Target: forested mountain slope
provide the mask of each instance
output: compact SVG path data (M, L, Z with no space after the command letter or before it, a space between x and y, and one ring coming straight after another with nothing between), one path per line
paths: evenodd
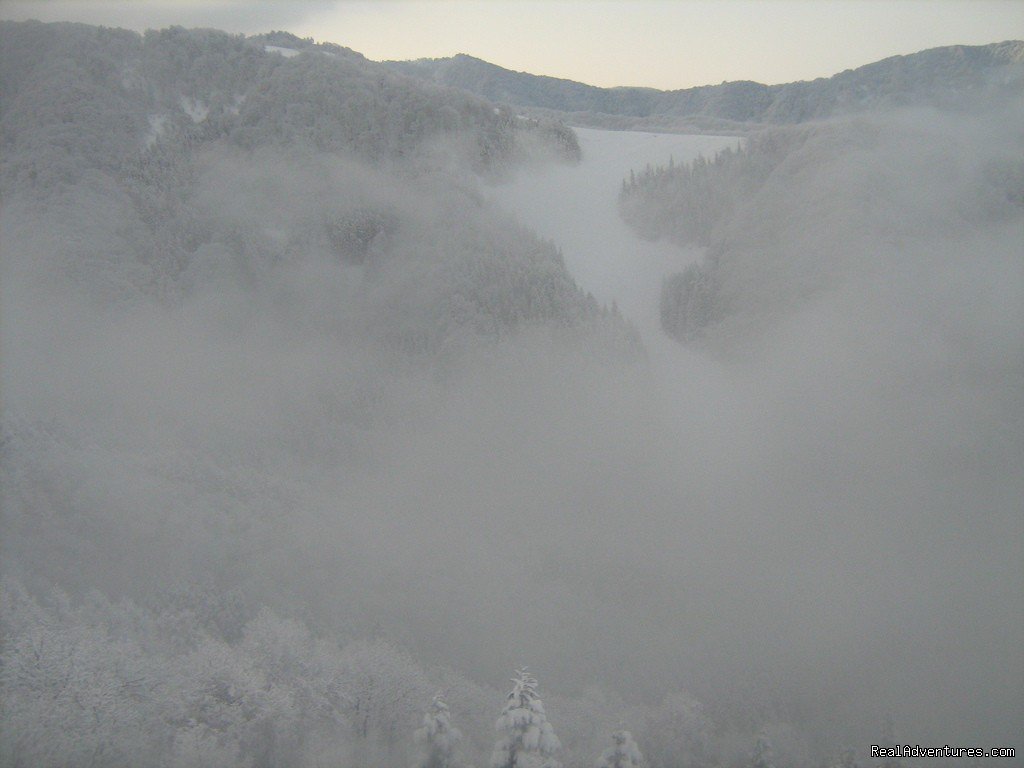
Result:
M464 54L447 59L387 63L396 70L434 82L459 87L499 103L569 113L577 124L637 125L636 119L645 119L649 125L672 125L672 120L689 119L689 127L725 130L742 128L742 124L790 124L887 106L925 105L942 106L971 95L1003 90L1018 92L1024 87L1024 41L1012 41L982 46L952 46L927 50L911 55L892 57L826 78L778 85L741 81L670 91L633 87L601 88L572 81L511 71Z
M944 272L948 281L961 270L1013 267L1015 232L1024 218L1024 146L1013 128L1021 111L1020 100L1010 100L970 117L931 110L900 111L764 131L751 136L743 147L692 163L641 169L622 183L620 214L643 237L709 247L705 259L666 282L662 295L662 324L667 333L681 340L711 338L749 340L749 331L794 312L825 292L843 289L851 281L891 280L891 288L920 268ZM910 293L926 292L936 286L921 283L902 285Z
M443 611L450 603L422 577L441 542L431 531L461 537L455 520L479 509L480 498L453 490L469 465L503 442L502 432L538 410L552 421L571 417L571 392L637 359L640 344L627 324L577 289L556 249L486 202L480 184L524 162L572 162L579 150L565 126L521 120L473 95L400 76L337 46L302 45L282 34L250 39L212 30L165 29L142 34L81 24L0 24L0 166L4 401L0 463L3 534L0 765L220 765L409 764L415 722L440 686L462 691L452 706L463 727L485 720L463 747L469 755L489 749L489 693L497 715L503 695L413 658L380 635L401 639L435 665L454 661L442 649L446 628L412 630L406 596ZM388 580L409 570L408 588L397 595ZM487 510L517 507L508 494L488 501ZM480 568L474 547L452 568ZM515 360L546 361L544 375ZM446 440L456 447L450 460L435 449Z
M767 418L752 441L764 446L770 475L757 489L757 510L787 477L799 478L800 493L779 499L784 511L769 523L752 522L760 537L791 519L801 502L809 511L795 537L852 524L874 542L912 536L886 551L873 566L900 572L870 603L900 606L900 636L908 639L900 670L937 660L959 629L939 627L926 618L940 603L951 613L1009 597L1022 611L1020 498L1024 490L1024 335L1024 97L1002 93L969 94L942 109L927 107L887 109L752 133L742 147L691 163L638 168L621 184L620 213L639 235L704 248L695 262L693 250L680 251L678 272L662 282L660 327L681 345L680 355L706 355L755 371L750 419ZM1000 678L1024 681L1024 667L1005 652L1019 645L1024 623L1016 618L943 669L972 667L988 677L987 697ZM826 552L819 579L804 594L833 578L845 586L852 582L833 568L844 556L863 563L873 544L849 548L856 534L847 529L843 535L815 542L784 566L789 573ZM1003 540L1009 545L990 560L992 593L982 586L955 593L978 573L942 549L953 540L979 553ZM992 723L1018 706L1009 686L1000 702L976 700ZM987 728L965 710L945 718L975 734ZM794 621L802 621L805 605L794 590ZM857 627L851 633L861 645L875 640ZM680 367L677 392L683 401L686 369ZM945 676L937 664L917 679ZM884 650L875 657L879 670L891 656ZM828 475L844 478L833 486L820 480ZM924 558L912 563L915 546Z
M569 130L518 119L472 96L396 76L360 58L325 47L287 58L254 41L213 31L173 28L141 36L121 30L32 23L4 24L0 89L4 194L10 219L8 263L17 263L19 247L46 243L47 260L79 278L76 289L127 301L203 288L203 270L227 271L251 281L311 259L338 266L365 265L371 272L411 273L430 261L436 289L463 305L454 324L512 323L530 318L574 322L592 312L561 267L556 251L486 210L473 191L472 174L496 174L529 157L571 160L578 150ZM489 240L508 241L487 275L459 265L462 250L485 259L497 253ZM437 262L406 254L413 245L437 253ZM431 322L418 326L416 345L435 333ZM465 227L438 226L450 215L464 218ZM448 242L455 231L465 242Z

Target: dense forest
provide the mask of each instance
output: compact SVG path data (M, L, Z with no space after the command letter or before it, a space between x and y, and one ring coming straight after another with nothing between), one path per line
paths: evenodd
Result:
M748 328L778 314L793 311L815 295L841 285L850 274L890 276L916 259L905 251L926 251L933 261L932 268L970 269L975 247L993 259L1004 247L978 244L962 250L953 243L974 237L1006 237L1019 225L1024 203L1024 167L1019 136L986 125L984 144L976 142L983 117L954 116L937 111L838 120L806 127L776 128L753 134L743 145L691 163L639 169L623 181L619 201L622 218L642 237L707 247L706 257L664 281L661 303L662 325L667 334L685 341L708 335L743 336L737 325ZM913 196L923 179L932 195L924 201ZM992 113L1013 121L1016 108L999 107Z

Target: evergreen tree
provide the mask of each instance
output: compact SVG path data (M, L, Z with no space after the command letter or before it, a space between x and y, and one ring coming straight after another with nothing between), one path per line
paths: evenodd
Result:
M611 734L615 745L605 750L596 764L596 768L639 768L643 763L643 757L632 737L631 732L624 730L620 730Z
M422 755L416 764L417 768L451 768L456 765L455 758L455 750L461 738L461 732L451 725L449 708L442 698L442 694L438 693L433 698L430 710L423 716L423 724L415 733L415 740L420 746Z
M561 768L561 764L553 756L561 745L546 717L543 705L537 693L537 681L524 669L517 670L504 710L494 726L501 735L495 745L490 762L491 768Z

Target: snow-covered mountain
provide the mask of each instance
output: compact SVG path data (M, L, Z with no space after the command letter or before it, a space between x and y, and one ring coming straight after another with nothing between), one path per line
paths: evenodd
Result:
M968 104L979 95L1004 90L1019 92L1024 88L1024 41L1009 41L981 46L951 46L926 50L912 55L895 56L829 77L778 85L741 81L669 91L635 87L600 88L568 80L511 71L462 53L451 58L387 63L395 70L433 82L460 88L500 103L561 113L575 123L616 127L683 127L704 132L742 130L746 124L790 124L887 106Z
M277 32L247 38L210 30L123 30L34 22L0 25L0 767L397 766L543 760L584 768L617 741L655 768L749 767L751 754L787 768L820 767L850 744L864 760L889 710L912 743L1012 743L1021 720L1021 447L1020 112L1009 99L971 114L962 105L799 126L746 139L572 129L370 61L354 51ZM667 292L672 340L659 334L659 279L692 262L709 289L691 306L686 286ZM632 231L616 215L618 185L634 164L621 204ZM644 348L614 299L655 342ZM506 675L526 663L510 695Z
M297 50L215 31L174 28L140 35L122 30L33 22L0 25L0 124L3 130L2 189L9 218L8 262L32 247L43 247L51 273L76 275L76 291L132 302L140 295L183 295L203 287L213 273L249 280L310 258L404 275L427 269L426 250L435 250L431 280L413 280L420 299L406 301L407 330L375 328L418 346L451 326L486 328L498 323L585 316L592 310L559 263L557 252L485 208L473 188L481 176L495 177L526 160L573 161L579 154L573 133L562 125L520 119L470 94L396 75L338 46L310 46L290 58L274 49ZM494 273L468 272L456 263L467 253L492 254L479 238L507 241L505 254L491 264ZM457 318L441 314L413 322L411 306L443 306L460 302ZM429 284L451 295L425 300ZM441 226L456 214L465 226ZM401 255L414 246L420 253L415 260ZM32 268L42 272L47 266L34 259Z
M464 461L511 467L501 443L531 441L539 468L560 450L546 426L572 415L572 400L636 358L640 348L629 326L575 286L558 250L487 200L483 186L525 164L570 163L579 156L574 133L561 124L519 118L477 96L397 75L340 46L314 44L279 33L249 39L212 30L124 31L79 24L0 24L0 257L4 402L0 444L2 603L0 765L218 765L409 764L415 718L439 687L454 689L453 711L467 732L466 754L489 753L489 694L498 714L503 694L470 682L440 650L450 629L408 621L412 603L465 612L430 586L429 564L493 576L480 525L497 528L520 502L470 490L493 485ZM401 594L386 583L394 568L419 572ZM95 611L119 622L136 609L142 622L121 632ZM405 533L381 535L393 523Z

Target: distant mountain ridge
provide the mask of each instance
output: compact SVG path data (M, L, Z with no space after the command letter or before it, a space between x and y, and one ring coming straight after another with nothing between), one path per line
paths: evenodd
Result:
M826 78L775 85L739 81L668 91L639 87L601 88L569 80L512 71L462 53L450 58L383 63L404 74L463 89L497 102L525 108L573 114L575 118L607 116L636 120L681 119L702 119L710 125L749 124L791 124L890 105L956 106L995 89L1024 90L1024 41L1009 41L987 45L942 47L888 58Z

